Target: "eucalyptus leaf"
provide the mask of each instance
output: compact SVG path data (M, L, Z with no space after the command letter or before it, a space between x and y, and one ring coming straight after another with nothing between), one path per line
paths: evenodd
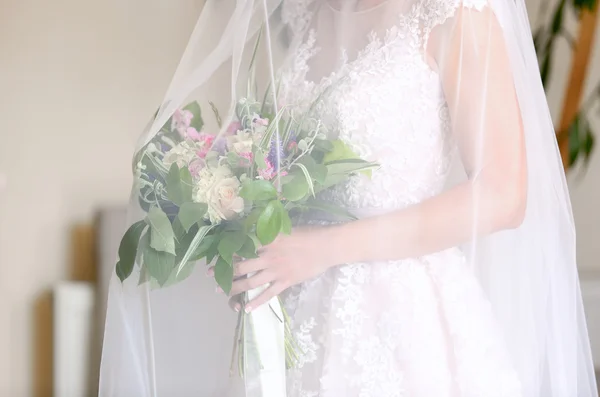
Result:
M150 246L157 251L163 251L175 255L175 245L174 234L170 220L164 212L157 207L152 207L147 215L146 222L150 225L151 233L151 237Z
M141 220L131 225L124 235L121 241L118 252L119 256L119 260L116 265L116 272L119 278L122 282L130 276L133 270L141 234L142 234L147 225L145 221Z
M217 260L214 271L215 277L216 282L222 289L227 295L231 290L233 279L233 267L228 263L222 257L218 257Z
M278 200L271 200L263 211L257 222L257 236L262 245L267 245L274 241L282 228L282 213L284 210L281 204Z
M178 215L178 219L183 227L187 232L191 227L193 225L202 221L203 220L208 208L208 205L204 203L197 203L187 202L182 205Z
M233 262L233 256L244 244L246 240L247 236L242 232L227 232L222 234L221 238L218 245L218 251L221 258L231 265Z

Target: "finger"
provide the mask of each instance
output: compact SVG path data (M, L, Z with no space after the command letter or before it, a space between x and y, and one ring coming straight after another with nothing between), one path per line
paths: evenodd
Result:
M241 309L240 296L238 295L229 299L228 303L229 303L230 308L236 312L239 312Z
M262 271L250 277L237 280L233 282L232 287L230 291L230 296L237 295L244 292L257 288L274 281L274 275L267 271Z
M255 298L245 305L245 312L248 313L266 303L270 301L274 297L278 296L285 289L281 283L275 283L266 289Z
M235 264L234 273L237 276L241 276L256 272L262 270L267 269L269 266L267 262L261 258L252 259L241 261Z
M209 277L213 277L214 275L214 266L212 266L208 268L206 272L206 276Z

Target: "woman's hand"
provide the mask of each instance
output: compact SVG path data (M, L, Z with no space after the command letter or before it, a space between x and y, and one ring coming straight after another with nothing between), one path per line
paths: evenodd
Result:
M234 275L236 279L232 285L230 296L235 296L247 291L266 285L269 285L263 292L245 306L245 311L248 312L260 306L290 287L320 275L330 267L336 265L333 255L336 251L329 245L328 234L329 228L300 228L293 230L292 235L281 235L272 243L259 250L259 258L240 261L235 264ZM237 300L233 297L229 304L236 310L241 309ZM214 274L214 269L210 268L209 274Z

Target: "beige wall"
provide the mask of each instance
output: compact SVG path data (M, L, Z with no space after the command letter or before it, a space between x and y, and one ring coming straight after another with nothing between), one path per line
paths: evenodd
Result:
M0 396L32 396L32 376L33 304L41 293L66 276L70 252L69 229L73 223L90 221L97 206L126 203L130 187L130 158L138 134L160 101L193 27L201 4L200 0L0 0L0 172L7 175L7 186L0 194L0 359Z
M33 303L41 293L66 276L69 259L69 228L73 223L90 221L97 206L124 203L128 196L131 180L129 172L130 157L137 134L159 102L178 60L199 9L200 0L0 0L0 174L7 174L8 186L0 192L0 396L32 396L32 374ZM600 268L600 209L600 152L597 152L585 180L571 182L574 208L579 232L580 266ZM550 96L551 106L555 114L560 109L561 93L568 64L558 64L559 75ZM594 57L595 81L600 80L600 36ZM536 12L540 0L530 0ZM600 132L599 118L594 122Z

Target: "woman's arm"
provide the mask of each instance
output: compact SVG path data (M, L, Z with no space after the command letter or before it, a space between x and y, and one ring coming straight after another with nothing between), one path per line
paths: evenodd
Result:
M463 9L451 20L432 33L428 48L440 74L443 88L451 114L453 133L469 178L466 182L437 196L414 206L382 216L358 221L330 230L330 238L339 254L338 263L400 259L419 256L461 244L479 236L519 226L523 219L526 205L527 171L523 127L508 56L502 30L491 10L480 11Z

